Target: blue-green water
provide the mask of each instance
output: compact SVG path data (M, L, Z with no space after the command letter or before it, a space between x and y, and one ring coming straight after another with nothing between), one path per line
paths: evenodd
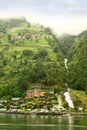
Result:
M85 116L86 117L82 116L72 116L68 117L56 116L43 116L27 115L11 114L0 114L0 130L87 130L87 117Z

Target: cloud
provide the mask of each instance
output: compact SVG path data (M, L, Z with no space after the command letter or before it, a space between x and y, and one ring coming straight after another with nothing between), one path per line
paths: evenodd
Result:
M86 16L87 12L87 0L0 0L0 11L4 12L4 11L8 12L11 11L15 10L13 11L18 11L23 10L27 12L27 11L34 12L35 10L35 13L40 14L42 13L44 15L52 15L59 14L64 15L62 14L66 15L70 15L68 14L75 15L81 14L83 15L85 14Z
M70 5L74 5L76 2L76 0L66 0L65 3Z
M0 14L4 15L5 14L9 14L13 13L13 14L17 12L23 14L21 13L25 14L23 13L27 14L26 13L28 14L29 13L37 15L49 16L47 17L56 15L65 16L63 15L72 16L70 15L75 16L82 15L87 16L87 0L0 0Z
M57 30L59 31L60 29L60 32L66 30L64 31L69 31L74 32L74 30L74 28L77 33L79 29L86 28L87 19L87 0L0 0L0 16L14 16L18 15L25 16L34 22L39 22L43 24L51 26L53 29L54 27L57 32ZM77 23L79 23L79 27L78 25ZM85 20L86 22L84 22ZM72 22L72 26L71 24ZM76 30L77 28L77 32ZM73 31L71 31L72 29ZM84 20L81 20L82 19ZM80 21L82 22L79 22Z

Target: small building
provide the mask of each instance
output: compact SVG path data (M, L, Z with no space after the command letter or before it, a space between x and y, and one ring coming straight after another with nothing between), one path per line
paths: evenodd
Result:
M33 26L37 27L41 27L42 25L38 23L33 23Z
M26 107L27 105L24 103L19 106L23 107Z
M7 111L10 112L17 112L18 110L18 106L13 106L11 105L9 110Z
M3 107L3 103L0 103L0 108Z
M10 109L17 109L19 107L17 106L12 106L11 104Z
M0 100L0 104L1 102L2 104L7 102L7 100Z
M11 98L11 101L15 102L20 100L20 98Z
M39 89L35 89L33 90L28 90L27 93L27 98L37 97L44 96L45 92L43 90Z
M27 98L29 98L34 97L34 93L33 90L28 90L27 93Z

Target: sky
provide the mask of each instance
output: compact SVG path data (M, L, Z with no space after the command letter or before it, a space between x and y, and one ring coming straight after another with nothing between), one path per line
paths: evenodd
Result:
M29 22L30 21L32 23L39 23L43 25L51 27L54 32L58 34L67 33L74 34L76 35L83 31L87 29L87 0L0 0L0 17L12 17L25 16Z

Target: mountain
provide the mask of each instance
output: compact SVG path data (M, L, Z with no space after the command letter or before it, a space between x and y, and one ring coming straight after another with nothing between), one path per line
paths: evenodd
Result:
M70 59L69 64L69 83L72 89L73 88L79 90L86 90L87 88L87 31L82 32L79 36L78 34L77 38L75 40L75 41L70 51L70 56L69 61Z
M16 27L20 27L28 23L26 23L26 18L24 17L20 17L22 18L12 18L8 19L10 18L6 19L0 19L0 32L5 32L12 28Z
M22 18L0 19L0 99L4 96L9 98L10 97L24 96L27 90L33 86L30 85L34 83L38 84L38 83L42 84L46 87L48 87L53 88L56 93L62 90L64 90L68 87L73 88L71 89L83 90L87 92L87 57L87 31L82 32L82 33L77 36L69 35L64 35L58 38L52 31L49 27L44 27L38 23L32 24L26 21L26 20L23 16ZM68 60L68 67L67 69L65 68L64 59L67 58Z
M64 56L62 51L59 45L56 37L52 32L50 28L46 28L41 25L37 23L32 25L28 22L27 22L25 18L12 18L14 19L0 20L0 99L4 95L5 97L16 96L22 96L25 94L26 90L30 88L32 83L41 83L47 86L51 87L57 85L55 86L61 87L65 87L64 83L65 81L65 73L64 60Z
M87 30L86 30L82 32L77 36L80 37L84 35L87 35Z
M69 51L73 44L74 44L74 39L75 41L76 36L67 34L65 34L60 37L59 38L59 45L62 51L66 58L67 57L69 56Z

